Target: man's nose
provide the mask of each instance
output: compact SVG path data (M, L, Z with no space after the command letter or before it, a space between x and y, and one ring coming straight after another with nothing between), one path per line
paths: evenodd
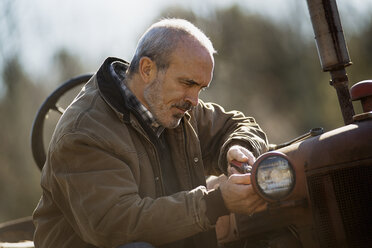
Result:
M198 104L199 96L199 92L189 92L191 93L187 95L186 100L188 103L189 101L192 106L197 106Z

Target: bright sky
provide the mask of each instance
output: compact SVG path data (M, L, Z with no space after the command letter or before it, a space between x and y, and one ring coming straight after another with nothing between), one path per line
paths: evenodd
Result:
M45 69L45 63L49 63L53 52L57 48L65 47L82 58L82 61L88 61L93 65L99 65L106 56L118 56L130 60L137 41L139 37L164 8L170 5L175 6L180 6L198 13L206 15L215 7L225 7L237 3L249 12L261 14L270 18L286 20L290 23L290 15L294 9L304 16L304 24L307 28L311 27L306 5L306 0L195 0L174 0L170 1L164 0L77 0L14 0L13 7L16 11L16 15L19 28L17 37L18 45L23 61L27 61L30 69L39 71ZM356 28L360 27L354 16L372 15L372 0L337 0L343 23Z

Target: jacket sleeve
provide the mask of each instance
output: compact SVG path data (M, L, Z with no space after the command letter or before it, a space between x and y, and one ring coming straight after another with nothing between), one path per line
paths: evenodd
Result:
M222 172L226 173L227 164L226 155L228 150L232 145L239 144L245 147L253 153L256 157L268 150L268 143L266 135L261 129L253 117L247 117L242 113L238 111L233 111L227 112L219 105L212 103L205 103L201 100L195 110L195 118L203 156L203 161L208 173L215 171L216 164Z
M149 197L140 198L138 186L128 165L118 157L104 149L102 143L87 135L79 133L70 133L63 136L49 154L48 159L49 167L49 187L54 201L76 233L86 242L99 247L115 247L130 242L141 241L150 242L156 246L174 241L212 228L205 214L206 208L205 203L202 199L207 192L204 186L199 187L191 191L183 191L170 196L153 199Z

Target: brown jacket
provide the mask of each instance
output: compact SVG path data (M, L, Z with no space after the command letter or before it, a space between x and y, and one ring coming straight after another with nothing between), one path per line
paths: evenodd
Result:
M46 163L42 172L41 185L43 189L43 194L34 214L36 229L34 240L36 247L113 247L130 242L145 241L157 246L214 229L206 215L206 204L203 196L208 193L205 187L205 175L222 173L226 167L226 148L234 142L243 142L257 155L267 150L266 136L252 118L245 117L239 112L225 112L219 105L202 102L185 116L177 128L164 130L168 143L178 178L183 191L169 196L164 196L163 181L161 175L161 165L153 141L145 130L146 128L134 112L127 108L125 100L109 71L109 65L114 61L125 62L115 58L108 58L99 70L89 81L63 115L58 123L50 144Z

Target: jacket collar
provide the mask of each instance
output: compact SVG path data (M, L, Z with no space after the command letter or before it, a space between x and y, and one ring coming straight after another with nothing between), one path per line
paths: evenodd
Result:
M97 79L99 91L101 92L103 98L117 111L123 115L123 119L125 122L129 122L130 111L127 104L126 99L122 92L120 88L120 83L118 78L112 76L110 69L110 65L114 62L122 62L126 70L129 65L129 63L121 59L113 57L108 57L103 63L99 69L97 73Z

